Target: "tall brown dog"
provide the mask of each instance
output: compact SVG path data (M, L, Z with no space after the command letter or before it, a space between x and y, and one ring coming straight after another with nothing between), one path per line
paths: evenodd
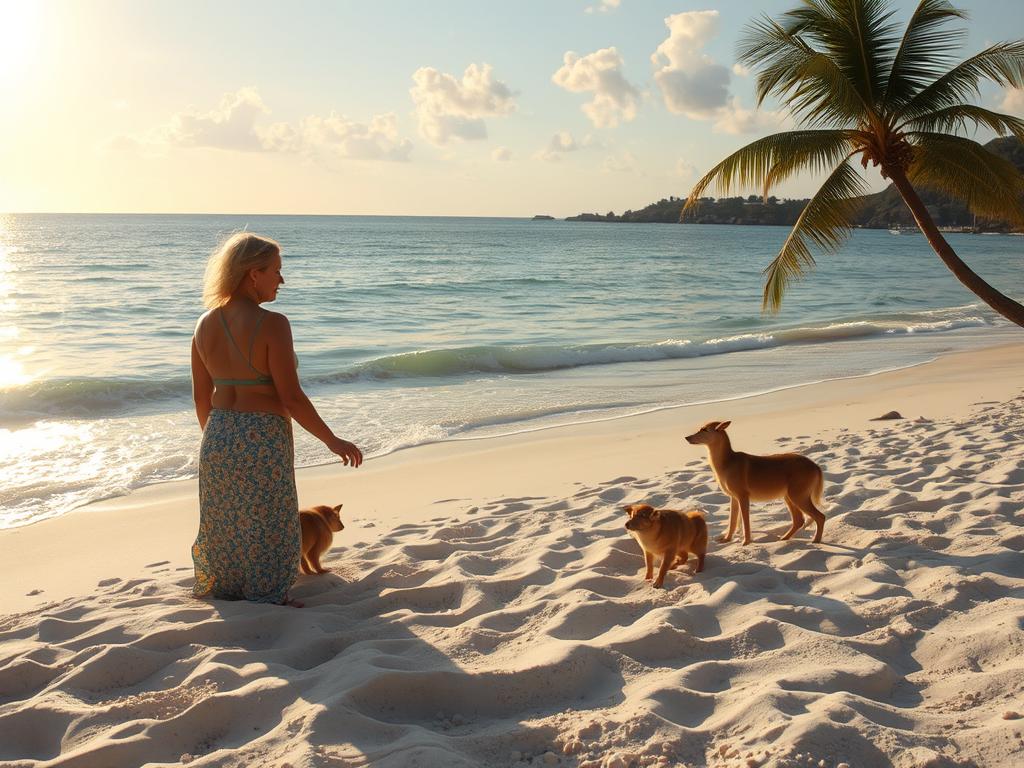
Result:
M666 509L656 510L647 504L632 504L623 509L629 516L625 526L639 543L644 552L646 568L645 581L653 578L653 565L655 554L662 558L659 573L654 588L662 588L668 569L686 564L690 552L697 556L696 572L702 571L708 543L708 534L705 520L699 511L680 512Z
M705 424L695 433L684 438L691 444L702 444L707 446L712 469L722 489L732 499L728 532L718 540L724 542L731 540L736 528L738 513L742 514L744 534L743 545L751 542L749 511L749 501L784 499L792 518L791 527L781 538L788 541L804 524L805 513L818 526L812 542L821 542L825 517L816 505L821 505L824 482L822 469L809 458L795 453L788 453L760 456L734 451L726 431L731 422L712 421Z
M340 504L334 507L319 505L299 512L302 533L300 566L303 573L310 574L321 574L327 571L320 565L320 556L332 545L333 533L342 531L344 526L340 519L339 512L343 505Z

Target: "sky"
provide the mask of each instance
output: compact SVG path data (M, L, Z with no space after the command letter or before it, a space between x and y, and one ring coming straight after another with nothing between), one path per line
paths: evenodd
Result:
M263 0L0 0L0 212L117 212L524 216L633 210L667 196L685 197L699 176L724 156L756 138L791 126L782 104L768 102L755 111L754 76L736 64L735 47L745 25L761 14L775 15L795 5L795 0L302 0L286 3ZM1024 0L962 0L955 5L969 11L964 57L995 41L1024 37ZM1024 116L1024 93L989 88L979 97L983 105ZM821 179L801 177L776 192L781 197L808 197ZM900 15L908 16L915 2L892 0Z

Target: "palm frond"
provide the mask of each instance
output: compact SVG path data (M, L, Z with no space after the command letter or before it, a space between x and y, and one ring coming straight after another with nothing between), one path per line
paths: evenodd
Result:
M748 25L737 47L737 57L740 63L750 66L757 72L756 85L757 106L761 106L766 96L773 95L787 102L789 109L809 126L833 124L844 125L857 121L865 112L866 104L847 77L829 57L811 47L800 36L801 24L791 24L786 27L766 17Z
M852 219L861 204L856 198L864 193L867 185L846 157L834 170L804 208L780 252L764 271L765 279L762 305L765 310L776 312L780 309L785 289L793 281L801 278L815 263L810 247L812 243L827 252L834 252L850 234Z
M803 37L832 60L858 93L862 102L875 110L885 89L893 55L899 41L898 26L890 22L893 14L885 0L804 0L803 4L784 15L789 24L799 26L803 31Z
M765 197L772 186L800 171L819 173L832 168L851 152L852 131L832 130L803 130L779 133L757 140L730 155L710 170L693 188L683 210L691 208L712 183L720 194L727 194L733 187L761 189Z
M899 127L929 133L947 133L953 131L966 132L970 128L987 127L1002 137L1011 133L1024 143L1024 120L1013 116L999 113L978 106L967 104L960 104L935 111L909 120Z
M1019 88L1024 87L1024 40L995 44L960 63L918 92L900 112L901 118L910 119L981 96L979 82L987 78L998 85Z
M777 135L783 137L774 148L774 157L761 187L762 196L766 198L772 189L796 174L804 172L815 174L820 174L836 166L839 161L850 155L854 148L853 139L858 132L850 130L821 130L819 131L801 131Z
M966 203L973 212L990 218L1007 220L1024 226L1024 177L1014 164L990 152L977 142L966 138L922 131L907 134L914 147L914 159L907 173L907 178L913 185L937 190Z
M962 28L947 29L946 23L953 19L967 19L967 13L956 8L947 0L920 0L906 27L902 40L893 60L883 101L883 106L897 108L906 103L919 91L939 78L954 62L952 54L966 36L966 30Z

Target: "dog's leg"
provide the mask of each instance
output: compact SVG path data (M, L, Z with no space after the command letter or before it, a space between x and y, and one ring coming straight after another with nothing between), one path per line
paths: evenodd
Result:
M744 536L743 539L743 545L751 544L751 531L749 513L749 497L745 496L739 500L740 509L742 516Z
M788 494L785 498L785 502L790 512L792 519L791 527L780 539L784 541L790 539L796 532L802 528L804 522L804 518L803 514L798 506Z
M813 543L820 543L822 539L823 529L825 520L825 516L820 510L819 511L808 496L800 501L800 506L801 510L812 518L816 525L816 530L815 535L812 540Z
M662 559L658 576L653 585L656 588L660 588L663 586L666 575L668 573L670 566L674 561L676 557L676 553L670 550L663 553Z
M739 506L738 500L734 497L730 497L731 504L728 531L725 535L719 537L718 542L723 543L730 541L734 534L738 520Z
M644 553L646 568L645 580L651 580L653 577L653 572L654 554L646 550Z
M310 554L310 561L313 571L318 574L324 573L325 571L320 562L320 556L322 552L318 547L314 547Z
M705 558L705 553L697 553L697 566L694 572L698 573L702 572L704 568Z
M670 568L674 570L685 566L688 560L689 554L687 550L684 550L677 555L673 564Z

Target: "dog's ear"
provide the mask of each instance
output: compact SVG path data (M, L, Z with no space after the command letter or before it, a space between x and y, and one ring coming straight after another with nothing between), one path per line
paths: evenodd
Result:
M731 423L731 421L725 421L719 423L716 428L717 431L722 431L724 432Z
M336 512L340 512L343 506L343 504L339 504L335 506L334 505L333 510Z
M627 505L622 508L625 513L629 516L632 517L634 510L634 505Z
M650 513L649 517L653 520L661 518L661 510L653 509Z

